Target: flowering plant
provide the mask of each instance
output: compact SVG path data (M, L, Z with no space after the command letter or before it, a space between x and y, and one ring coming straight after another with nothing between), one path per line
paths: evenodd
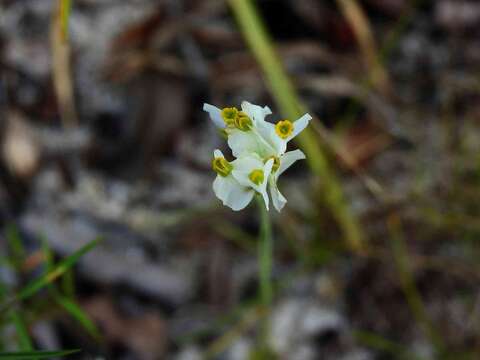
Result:
M220 150L215 149L212 166L217 175L213 185L213 189L217 197L227 206L236 211L243 209L250 203L255 193L259 193L262 197L267 211L269 208L269 197L267 193L268 187L273 205L277 211L281 211L287 201L278 188L277 183L280 175L298 160L306 158L301 150L286 151L288 142L305 129L312 117L307 113L292 123L290 120L282 120L274 124L265 120L266 116L272 113L268 106L263 107L244 101L241 105L241 111L234 107L229 107L221 109L209 104L204 104L203 110L208 112L211 119L227 138L228 143L233 155L236 159L230 162L224 156Z

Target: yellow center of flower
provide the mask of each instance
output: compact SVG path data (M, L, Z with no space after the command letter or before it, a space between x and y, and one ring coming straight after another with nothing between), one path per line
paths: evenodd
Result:
M239 111L234 107L228 107L221 110L221 115L224 121L227 126L233 126L234 124L234 122L238 115Z
M225 158L221 157L217 157L213 159L212 163L212 167L215 172L219 175L223 177L224 177L228 176L231 172L233 168L233 167Z
M275 172L279 169L280 165L280 161L279 157L275 156L270 156L264 160L264 163L268 162L268 160L272 159L274 160L272 168L272 172Z
M242 111L239 111L234 121L234 123L235 127L243 131L247 131L250 130L253 124L251 119L249 118L247 114Z
M248 177L254 184L259 185L264 181L264 175L263 170L259 169L255 169L250 173Z
M289 137L293 132L294 128L294 126L292 122L288 120L283 120L278 122L275 126L275 131L278 136L283 139L285 139Z

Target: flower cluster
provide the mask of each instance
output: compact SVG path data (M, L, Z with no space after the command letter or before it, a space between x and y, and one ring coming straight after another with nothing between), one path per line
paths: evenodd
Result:
M280 211L287 201L277 188L278 177L295 162L306 157L302 151L296 150L287 152L287 143L302 131L308 124L312 117L307 113L296 121L284 120L279 121L275 124L265 121L265 117L271 114L271 110L267 106L263 107L244 101L241 105L241 110L234 107L220 109L210 104L204 104L203 110L208 112L213 122L227 138L228 144L236 160L229 162L219 149L215 150L212 166L217 175L213 185L213 189L217 197L227 206L236 211L243 209L249 204L255 193L259 193L263 198L266 208L269 209L269 198L267 192L268 187L275 210Z

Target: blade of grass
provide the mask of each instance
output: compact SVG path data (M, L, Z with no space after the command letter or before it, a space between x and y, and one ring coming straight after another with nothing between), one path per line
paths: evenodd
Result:
M78 304L66 297L57 293L53 294L54 300L66 310L94 339L100 340L101 336L98 329L94 323Z
M420 357L416 356L409 351L403 346L384 337L371 332L365 331L360 331L356 330L353 334L357 341L373 349L390 354L396 359L411 360L425 360Z
M0 280L0 303L2 302L8 291L6 284L1 281L1 277ZM5 266L1 263L0 261L0 266Z
M66 296L74 300L75 298L75 286L74 273L71 268L65 272L62 278L62 289ZM53 254L44 235L41 238L42 252L43 252L47 267L47 271L53 270L54 264Z
M56 357L61 357L73 354L78 352L81 350L76 349L74 350L70 350L48 351L42 351L8 352L0 352L0 360L19 360L46 359L50 359Z
M251 0L228 0L231 8L238 22L241 31L251 50L267 79L267 83L274 98L282 113L292 119L299 118L305 111L305 107L301 102L275 51L270 37ZM344 234L347 243L353 251L360 251L363 246L363 235L358 223L352 214L344 198L340 183L330 165L313 131L307 127L296 139L299 145L306 154L310 167L322 182L324 198Z
M62 282L61 287L62 290L65 295L66 296L71 299L75 299L76 294L75 287L75 275L72 269L71 269L66 272L62 278Z
M11 319L16 331L18 338L18 342L19 350L24 351L33 351L33 346L32 341L22 317L19 312L15 310L11 312Z
M414 14L419 6L423 4L426 0L411 0L407 6L407 10L402 14L390 33L386 36L378 52L379 60L382 63L387 63L388 58L399 43L400 36L405 30L414 18ZM341 123L350 123L360 111L360 107L357 101L351 101L347 106ZM373 84L370 78L366 77L359 83L364 92L368 92Z
M74 88L71 74L72 74L70 62L70 46L67 35L67 28L71 5L69 0L59 0L52 16L50 34L50 39L52 54L52 64L53 82L57 99L59 110L64 127L75 127L77 124L77 116L74 98Z
M11 305L17 301L24 300L30 297L43 288L54 281L65 273L70 268L76 264L80 258L94 248L102 240L99 238L90 242L63 260L54 267L54 269L34 280L28 284L15 296L0 306L0 313L5 310Z
M100 333L94 323L86 313L82 310L73 297L70 298L61 294L54 284L49 283L48 287L50 294L57 304L58 304L78 322L93 338L98 340L101 338ZM42 248L47 264L47 273L53 271L55 267L53 260L53 255L47 241L43 238L42 243ZM67 274L72 273L71 269L65 273L64 278Z
M5 235L10 250L13 258L13 264L17 267L19 266L21 261L25 258L26 253L19 232L17 228L14 224L10 224L6 226Z
M443 355L445 349L441 338L434 328L428 315L420 293L415 285L415 280L411 271L410 258L405 243L404 237L402 231L400 218L397 215L393 214L389 216L387 223L391 237L391 249L400 280L401 286L408 304L412 312L414 317L424 333L436 350L437 355Z
M366 64L368 68L370 81L376 88L378 90L384 94L388 94L391 90L388 74L382 63L378 54L376 43L367 17L361 7L356 0L337 0L337 4L353 30Z
M59 0L60 2L60 11L59 9L60 15L60 29L61 37L62 41L67 41L68 37L68 31L69 19L71 11L71 0Z

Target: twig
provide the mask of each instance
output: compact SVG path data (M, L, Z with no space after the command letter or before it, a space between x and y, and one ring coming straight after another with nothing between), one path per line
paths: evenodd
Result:
M74 94L71 74L70 59L70 46L68 40L66 28L69 10L66 9L68 0L58 0L56 11L53 13L51 22L50 35L52 54L53 80L57 98L60 113L64 127L73 127L77 125L77 117L74 100Z
M369 76L372 83L377 89L384 94L388 94L391 90L391 86L387 72L383 66L377 53L377 48L373 34L367 18L361 7L359 5L356 0L337 0L338 5L352 28L354 32L369 71Z

